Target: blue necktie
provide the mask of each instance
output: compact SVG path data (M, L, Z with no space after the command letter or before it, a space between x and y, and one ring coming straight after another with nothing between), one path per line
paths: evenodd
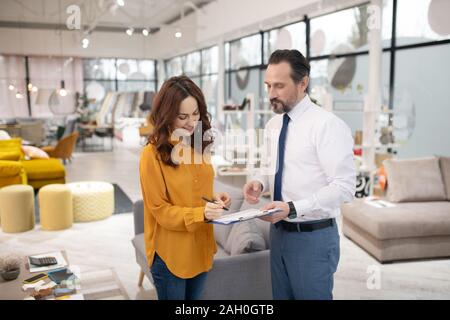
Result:
M286 139L289 120L289 116L285 113L283 117L283 123L279 138L278 147L278 169L275 176L274 189L274 201L282 201L281 189L282 185L282 179L284 163L285 145Z

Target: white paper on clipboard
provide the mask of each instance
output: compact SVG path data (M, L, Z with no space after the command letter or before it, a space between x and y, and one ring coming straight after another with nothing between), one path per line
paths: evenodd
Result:
M225 225L244 221L271 214L282 211L281 209L275 209L265 210L253 209L249 209L241 211L235 213L225 214L219 218L209 221L212 223L221 224L225 224Z

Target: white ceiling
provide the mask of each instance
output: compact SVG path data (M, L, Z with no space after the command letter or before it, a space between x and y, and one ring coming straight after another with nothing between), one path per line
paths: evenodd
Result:
M171 23L181 15L215 0L124 0L125 6L121 7L116 4L116 0L1 0L0 5L0 21L5 25L17 23L24 23L28 27L38 27L63 24L68 16L65 12L68 5L78 5L81 10L81 22L83 26L91 26L94 22L97 27L111 27L115 28L132 27L138 28L151 27L159 27L164 24Z

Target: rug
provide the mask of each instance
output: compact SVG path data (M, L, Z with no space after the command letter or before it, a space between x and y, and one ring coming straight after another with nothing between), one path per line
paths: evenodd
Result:
M112 214L117 214L128 213L132 212L133 204L131 200L128 196L119 185L114 183L113 185L114 189L114 202L115 200L114 213ZM35 222L38 223L40 222L39 205L39 198L37 193L35 196Z

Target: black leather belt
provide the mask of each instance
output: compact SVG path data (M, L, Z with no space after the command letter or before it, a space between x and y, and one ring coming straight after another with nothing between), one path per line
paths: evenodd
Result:
M276 223L275 225L278 229L280 227L289 232L310 232L328 227L333 226L334 220L335 219L328 219L326 220L317 222L307 223L297 223L289 222L282 220Z

